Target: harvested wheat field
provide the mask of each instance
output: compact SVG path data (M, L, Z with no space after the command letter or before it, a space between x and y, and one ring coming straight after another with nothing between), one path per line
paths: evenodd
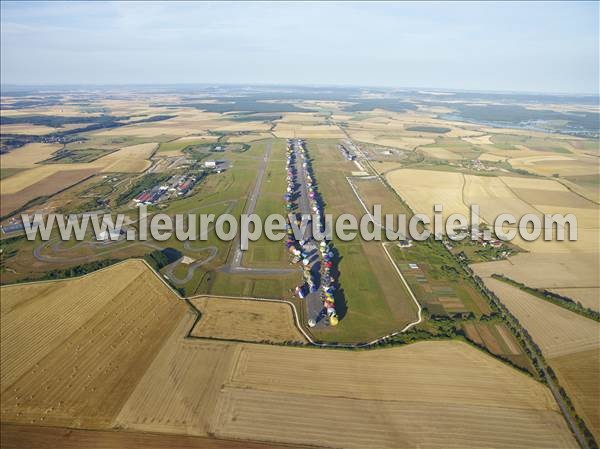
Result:
M493 145L493 143L490 139L492 135L486 134L479 136L462 137L462 140L475 145Z
M128 136L144 138L153 138L161 136L168 136L175 137L186 136L196 134L206 134L207 131L229 123L222 120L220 114L187 109L182 108L176 112L176 116L167 120L137 124L133 124L99 131L93 134L95 136L110 137L121 136ZM169 110L165 112L171 116L174 112Z
M194 317L189 315L167 342L120 413L116 424L123 429L202 435L206 434L226 439L259 439L264 441L337 447L380 448L405 446L426 448L483 447L563 448L576 446L548 390L530 378L465 344L454 342L418 343L407 347L358 353L192 340L182 338ZM338 431L323 425L323 416L336 418ZM426 417L438 416L437 431L432 433ZM449 447L446 436L450 432L457 438Z
M424 213L431 217L433 216L433 208L435 204L443 205L443 214L444 219L453 213L460 213L468 217L470 213L468 208L463 201L463 187L465 182L463 174L460 173L410 169L401 169L386 173L385 178L395 190L408 204L415 213Z
M474 204L479 205L481 219L488 223L493 224L497 216L504 213L508 213L514 216L517 220L525 214L534 214L541 218L542 214L528 203L517 197L515 194L506 184L503 177L497 177L465 175L464 178L465 182L463 192L463 200L466 205L470 205Z
M526 293L519 289L493 278L485 278L486 285L493 290L531 335L556 373L561 386L565 388L569 396L595 436L600 436L600 385L598 381L600 374L600 324L594 321ZM478 265L473 265L476 272Z
M556 173L562 176L572 176L594 174L598 174L598 158L593 156L568 154L570 155L559 155L551 153L547 154L514 158L508 161L513 167L522 169L544 176L551 176Z
M252 133L228 136L226 141L229 143L249 143L255 141L274 137L273 135L267 132L257 133L252 132Z
M460 155L452 152L444 148L438 147L431 147L427 146L420 149L421 153L422 152L428 157L441 160L459 160L463 158Z
M0 156L0 166L3 168L30 168L35 167L37 163L45 160L51 157L52 153L61 148L61 144L34 143L30 143Z
M466 344L458 342L423 342L399 348L357 352L320 350L213 341L185 338L198 316L176 298L141 261L129 261L78 279L2 288L2 300L10 309L2 314L2 418L5 423L28 424L182 434L289 444L357 448L393 448L404 446L427 448L507 448L567 448L576 446L548 390L534 380ZM323 416L336 418L336 432L323 423ZM430 417L437 416L436 432L431 432ZM456 436L450 443L446 435Z
M577 287L571 288L567 287L565 288L559 288L549 289L553 292L570 298L576 298L576 300L582 303L585 307L591 308L595 310L600 310L600 287L590 288L581 287Z
M591 350L578 352L550 359L549 361L557 376L561 385L565 388L570 398L573 402L578 412L586 422L593 433L596 439L600 438L600 348Z
M398 148L410 151L414 150L418 147L435 143L435 139L406 136L400 136L397 132L393 133L383 133L376 130L357 128L352 127L347 130L352 139L362 142Z
M470 175L450 172L407 169L386 171L386 179L415 212L425 213L432 217L434 204L442 204L444 208L443 218L448 217L452 213L460 213L469 218L469 206L476 203L480 208L480 216L483 222L493 223L498 215L509 212L517 219L530 212L543 220L543 214L574 214L577 219L577 241L546 241L541 238L530 242L517 236L512 242L528 252L518 254L507 260L495 261L479 266L488 275L495 273L502 274L532 287L545 288L560 288L575 287L596 288L600 286L600 269L597 249L600 245L598 229L598 215L600 211L598 206L572 192L555 180L504 176L499 177ZM584 290L573 289L569 292L571 298L597 310L598 303ZM388 168L378 165L382 171Z
M156 432L179 433L194 435L207 435L221 389L231 370L239 346L234 344L204 341L184 338L196 319L196 315L190 312L180 320L175 332L172 333L118 415L116 423L121 428Z
M482 153L478 158L479 160L484 161L498 162L506 160L508 158L505 156L499 155L492 153Z
M576 352L600 348L600 323L576 314L568 310L538 298L502 281L488 277L484 279L486 285L497 294L500 299L529 332L547 358L552 358ZM477 273L478 264L472 266Z
M151 164L149 160L153 153L158 147L158 143L146 143L125 147L98 160L99 163L104 164L103 172L123 172L127 173L132 172L137 173L145 171Z
M2 287L2 301L11 304L11 310L1 316L1 362L2 420L6 422L93 428L103 428L110 425L163 344L165 340L188 310L142 261L131 260L77 279L36 284L35 288L25 285ZM37 285L49 285L41 295Z
M42 125L26 124L3 124L1 127L1 134L10 134L39 135L44 135L52 133L60 130L60 129L52 127Z
M14 175L0 181L0 189L2 196L19 192L26 188L35 184L51 176L61 172L84 170L94 170L97 172L101 167L94 163L75 163L71 164L56 164L38 165L33 168L19 172ZM63 185L62 188L69 186Z
M593 252L598 246L598 234L594 231L589 231L590 235L579 230L579 240L575 242L553 242L541 241L528 244L517 243L532 252L526 253L520 253L507 260L494 261L475 265L478 273L481 277L490 276L495 273L504 275L514 280L535 288L555 289L576 286L579 288L571 288L563 294L574 300L581 302L584 306L598 310L599 305L598 298L592 296L587 292L596 290L600 284L599 263L597 255Z
M290 305L286 303L220 298L195 298L190 300L195 307L200 311L201 317L192 330L191 335L197 337L206 337L246 341L261 342L265 341L278 343L287 342L306 342L305 338L295 325L293 313Z
M357 353L243 345L230 378L223 388L213 429L215 435L227 438L244 438L258 434L265 440L354 448L418 447L422 448L483 447L563 448L576 446L548 390L531 379L465 344L456 342L421 342L406 347ZM331 425L323 425L324 417L336 419L335 432ZM431 416L436 416L436 432L431 432Z
M213 127L213 131L220 132L254 132L259 133L263 132L265 133L269 131L272 125L268 122L258 121L249 121L237 122L223 121L223 124L214 128Z
M56 171L48 176L44 177L40 180L31 184L24 188L16 192L5 192L4 188L5 182L8 183L13 179L29 173L36 172L38 168L19 173L0 183L1 198L0 211L0 217L8 214L20 208L30 201L38 197L47 196L54 194L84 180L97 173L97 169L92 168ZM34 181L33 174L31 174L28 180ZM79 166L86 164L77 164Z
M72 429L26 425L2 424L0 432L1 441L0 446L4 449L20 449L24 448L47 449L108 449L241 449L291 449L288 445L258 443L247 441L222 440L213 438L138 432L124 432L116 430L94 430ZM310 449L319 449L314 446L310 446ZM301 446L294 446L294 448L301 448Z
M309 139L331 139L344 138L345 136L343 132L335 125L313 125L282 122L278 122L273 132L274 135L279 138L292 138L296 136L302 136Z

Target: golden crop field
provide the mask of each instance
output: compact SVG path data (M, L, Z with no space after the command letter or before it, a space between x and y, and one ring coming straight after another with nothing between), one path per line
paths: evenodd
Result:
M452 342L421 342L406 347L360 353L336 352L244 345L229 380L222 391L217 418L212 428L217 437L244 438L259 434L264 440L319 444L334 447L360 448L371 447L377 448L415 446L426 448L471 447L576 447L548 391L528 377L462 343ZM427 417L436 416L436 432L432 431ZM335 430L326 424L332 416L340 425Z
M553 292L571 298L576 298L576 300L581 302L584 306L596 310L600 310L600 287L588 287L590 288L582 287L560 287L558 288L554 288L548 289Z
M50 287L41 294L37 287L16 285L2 288L2 302L7 301L11 306L10 311L2 315L0 360L2 368L0 387L2 394L1 408L3 421L94 428L109 426L145 372L164 341L184 315L187 309L143 262L134 259L78 279L44 283Z
M525 214L534 214L541 217L541 214L532 206L515 195L514 191L509 188L505 181L505 177L496 177L482 176L464 175L463 201L467 206L475 204L480 206L480 215L483 221L487 223L493 224L497 216L503 213L509 213L518 219Z
M34 143L12 151L0 159L3 168L25 168L27 169L0 181L1 202L0 215L5 215L17 209L37 197L51 195L75 184L98 172L110 172L137 173L145 171L151 165L150 158L158 146L158 143L146 143L124 147L90 163L64 163L41 165L35 163L49 157L60 146L52 144L42 144Z
M420 149L425 155L431 158L443 160L449 160L449 161L462 159L461 155L454 153L444 148L440 147L425 147Z
M255 133L254 131L250 133L237 135L227 136L227 142L232 143L248 143L263 139L272 138L273 136L272 134L264 132Z
M172 115L175 113L175 117L167 120L135 124L114 128L93 133L92 136L106 137L129 136L143 138L153 138L161 136L170 136L175 137L186 136L196 134L204 134L208 131L230 123L223 120L220 114L182 108L174 112L169 110L167 114Z
M349 128L348 132L352 139L356 140L356 141L397 148L412 151L419 146L432 144L436 141L430 138L426 138L402 136L390 133L383 133L372 130L365 130L361 128Z
M484 277L486 285L497 294L500 299L531 334L534 340L540 347L545 356L549 358L557 357L575 352L600 348L600 324L592 320L576 314L568 310L536 297L502 281L488 277ZM472 268L479 274L477 263Z
M3 124L1 128L2 134L13 134L36 135L44 135L52 133L57 131L59 129L51 127L41 125L27 124Z
M556 374L560 383L566 390L578 411L589 427L597 440L600 436L600 384L598 380L600 377L600 348L578 352L550 359L550 363Z
M115 423L122 428L157 432L178 433L194 435L207 435L210 430L210 425L222 386L225 382L238 349L234 344L204 341L184 338L196 319L195 314L188 313L180 320L175 331L171 334L120 412Z
M282 118L279 122L292 123L311 123L313 124L324 123L326 118L324 115L320 115L312 113L293 112L283 113Z
M556 173L562 176L571 176L593 174L598 174L598 160L596 156L568 154L570 155L561 155L549 153L547 154L509 159L510 164L514 167L524 169L543 176L551 176Z
M444 218L453 213L461 213L467 217L470 215L469 210L463 199L464 174L459 173L428 170L402 169L386 173L386 179L396 191L408 204L415 213L423 213L433 217L433 208L435 204L442 204L444 209L442 214Z
M528 252L512 256L510 260L489 262L480 266L481 272L490 275L494 273L502 274L532 287L555 288L577 287L596 288L600 285L600 264L596 253L600 240L597 220L600 213L599 206L569 190L556 180L508 176L478 176L453 172L407 169L393 170L393 166L378 164L379 169L385 172L386 178L390 184L415 212L425 213L432 217L434 204L442 204L444 208L443 218L448 217L452 213L462 213L466 218L470 216L468 207L472 204L479 204L482 221L492 224L500 213L511 213L518 221L523 214L531 213L543 220L543 214L574 214L577 219L578 237L577 241L545 241L541 239L530 242L518 237L512 242ZM570 298L580 301L588 307L599 308L598 299L591 296L589 290L570 289Z
M489 277L484 279L487 286L494 291L511 312L529 332L556 373L560 383L566 390L578 411L596 436L600 435L600 410L597 405L600 398L600 386L597 379L600 374L600 324L596 322L533 296L501 281ZM477 271L478 264L472 267Z
M214 142L217 140L217 136L207 135L195 135L193 136L182 137L165 143L160 145L157 152L155 154L156 157L173 157L184 156L185 154L182 150L189 145L194 145Z
M263 132L268 132L272 126L270 122L256 121L247 121L239 122L223 121L223 124L220 125L213 128L214 131L229 132L254 132L258 133Z
M302 136L308 139L329 139L344 138L345 136L341 130L336 125L324 125L302 124L291 122L277 122L273 134L279 138L293 138L296 136Z
M490 140L491 136L492 135L486 134L478 136L476 136L462 137L462 140L466 141L466 142L477 145L491 145L494 143Z
M259 342L264 341L280 343L285 342L306 342L305 336L296 327L292 310L290 304L274 302L219 298L194 298L189 301L200 311L201 317L192 330L191 335L199 337L210 337L224 339L230 339Z
M151 164L149 160L153 153L158 147L158 143L146 143L124 147L119 150L109 154L98 160L97 162L104 165L101 172L123 172L125 173L132 172L136 173L145 171Z
M62 147L58 144L34 143L30 143L0 156L0 164L2 168L30 168L35 167L37 163L47 159L56 151Z
M499 447L504 444L526 448L576 447L551 395L543 385L462 342L423 342L403 347L360 352L334 351L202 340L187 336L198 316L180 300L141 261L129 261L77 279L2 287L2 348L1 409L3 423L64 426L91 429L107 429L191 435L281 443L327 446L394 448L401 444L427 448L448 447ZM204 310L217 333L230 332L233 338L242 338L254 317L254 304L236 312L247 316L234 326L231 320L214 320L214 309L210 299L196 305ZM335 432L323 425L323 417L334 416L344 425ZM231 305L240 305L240 301L222 300L215 304L220 315ZM432 414L441 417L435 433L424 423ZM456 437L450 442L442 436L451 432Z
M16 210L30 201L38 197L51 195L75 184L97 173L98 170L93 168L72 169L70 167L66 170L40 170L36 168L15 174L9 178L0 182L0 215L5 215ZM10 192L11 188L21 182L30 184L15 192ZM33 176L37 173L50 173L38 180ZM80 167L87 164L72 164ZM53 166L42 166L41 169ZM6 185L7 186L8 193L5 189Z
M93 163L90 164L80 163L74 164L52 164L35 166L35 167L18 173L4 180L0 181L0 190L2 195L16 193L45 179L60 172L76 170L94 169L98 172L99 168Z
M111 430L100 430L66 429L55 427L46 427L29 425L1 424L0 431L3 449L20 449L24 448L51 449L59 448L64 449L111 449L220 449L290 449L289 445L258 443L247 441L219 440L214 438L180 435ZM298 449L320 449L315 446L294 446Z

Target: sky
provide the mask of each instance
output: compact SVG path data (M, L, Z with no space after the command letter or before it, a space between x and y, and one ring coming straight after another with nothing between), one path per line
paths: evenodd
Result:
M88 2L15 2L2 0L1 7L1 84L270 84L420 87L474 90L573 93L599 93L599 2L428 2L303 2Z

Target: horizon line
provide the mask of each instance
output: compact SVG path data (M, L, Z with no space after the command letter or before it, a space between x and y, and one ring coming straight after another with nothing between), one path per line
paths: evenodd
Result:
M292 83L288 84L284 83L253 83L231 82L227 83L211 82L197 82L193 83L185 82L175 82L173 83L46 83L0 83L0 90L7 87L32 88L51 87L55 88L60 87L162 87L205 86L272 87L293 87L316 88L335 88L339 89L346 88L380 89L399 90L403 90L411 92L423 90L457 93L463 92L472 93L506 94L531 95L529 94L556 96L588 96L600 98L600 92L582 92L511 90L475 89L453 88L422 86L416 86L412 87L406 86L374 85L350 84L300 84Z

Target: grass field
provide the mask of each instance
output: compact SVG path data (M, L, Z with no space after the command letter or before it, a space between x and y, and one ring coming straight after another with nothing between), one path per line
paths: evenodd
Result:
M367 341L395 330L401 329L416 319L416 307L388 259L380 242L357 239L347 242L334 238L334 246L339 253L339 281L341 288L336 298L336 309L341 318L340 324L334 328L328 328L314 333L317 338L326 341L348 342ZM333 214L334 218L344 213L351 213L360 218L365 212L345 178L357 169L353 163L345 160L336 148L337 141L309 141L307 147L314 162L315 179L325 204L325 213ZM382 192L376 191L367 191L374 199ZM388 197L388 207L394 208L393 201ZM377 200L369 199L369 204Z
M216 142L216 136L208 135L204 136L191 136L194 138L181 138L166 142L161 143L156 153L156 156L173 157L186 155L183 150L188 147L205 143Z
M285 203L283 196L287 186L286 181L285 158L286 142L282 139L273 139L271 145L271 155L265 171L254 213L260 216L263 221L271 214L286 214ZM243 259L243 265L253 267L289 267L288 255L283 241L270 241L264 234L255 242L250 242L248 250ZM294 288L291 284L289 288Z
M445 250L440 243L428 241L418 243L409 248L390 247L391 253L422 306L432 315L447 316L458 313L463 314L473 313L477 317L491 312L486 300L476 289L458 263ZM410 264L416 264L417 268L411 268Z

